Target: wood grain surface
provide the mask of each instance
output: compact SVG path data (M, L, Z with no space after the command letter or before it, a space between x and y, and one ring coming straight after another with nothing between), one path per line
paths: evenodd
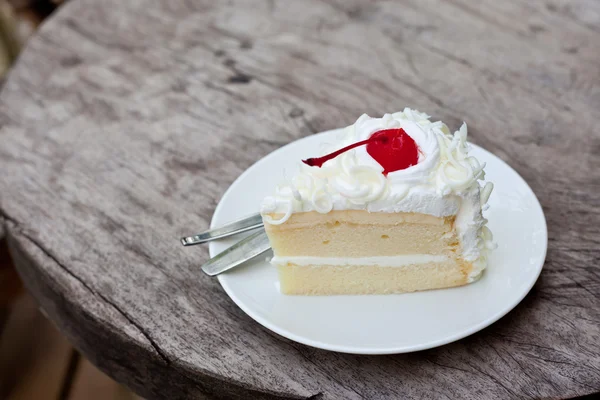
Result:
M600 392L600 128L600 3L592 0L499 1L296 1L72 0L50 19L30 42L6 82L0 97L0 208L13 257L26 285L58 326L95 365L147 398L332 399L457 398L562 398ZM471 140L498 155L518 171L533 188L546 212L549 234L547 262L535 288L515 310L485 330L451 345L418 353L392 356L355 356L317 350L284 339L259 326L232 303L215 280L203 275L198 268L208 255L205 247L183 248L177 238L208 224L219 198L237 176L264 155L297 138L352 123L363 111L377 116L406 106L423 110L456 129L462 120L468 122Z

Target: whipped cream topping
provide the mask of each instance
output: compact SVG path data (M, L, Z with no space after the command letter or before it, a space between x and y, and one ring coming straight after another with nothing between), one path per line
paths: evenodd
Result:
M281 224L288 220L292 213L314 211L326 213L332 210L362 209L372 212L415 212L441 217L456 215L456 226L465 259L473 263L474 269L471 278L475 279L486 266L488 249L493 248L492 236L481 213L493 188L490 182L483 185L478 182L485 178L484 167L476 158L468 155L467 127L464 123L453 135L442 121L431 122L427 114L406 108L401 112L386 114L381 118L373 118L364 114L353 124L341 130L336 142L322 145L322 153L326 154L349 145L369 138L375 132L386 129L401 128L415 141L419 149L419 159L416 165L384 175L382 166L368 154L366 146L359 146L325 162L321 168L308 166L299 162L299 171L295 176L277 187L275 194L264 199L261 210L266 223ZM265 214L277 214L276 218Z

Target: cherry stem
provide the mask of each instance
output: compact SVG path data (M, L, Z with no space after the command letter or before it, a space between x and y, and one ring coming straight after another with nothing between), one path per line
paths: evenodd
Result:
M301 161L307 165L321 167L327 161L334 158L343 153L357 147L374 142L381 141L379 142L385 143L388 141L388 137L384 136L377 137L373 137L347 146L334 152L328 154L324 156L316 158L310 158Z

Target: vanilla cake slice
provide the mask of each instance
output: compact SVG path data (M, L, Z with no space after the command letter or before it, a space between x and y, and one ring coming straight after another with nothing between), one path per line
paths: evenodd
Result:
M323 145L325 156L303 160L298 173L290 180L278 186L274 194L264 199L261 210L266 229L274 254L271 263L278 268L281 293L303 295L364 294L400 293L464 285L478 279L486 267L488 251L493 247L491 234L481 213L493 188L491 183L480 183L484 178L484 166L468 153L466 124L453 134L443 122L431 122L428 115L408 108L403 111L378 118L363 115L352 125L342 130L336 142Z

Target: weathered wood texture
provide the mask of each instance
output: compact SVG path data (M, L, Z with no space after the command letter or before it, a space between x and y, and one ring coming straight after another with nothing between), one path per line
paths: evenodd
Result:
M51 18L29 44L6 83L0 98L0 205L11 250L27 286L73 343L103 370L148 398L311 398L334 399L417 398L561 398L600 391L600 130L600 3L591 0L501 1L277 1L73 0ZM512 313L483 331L449 346L413 354L380 357L337 354L303 346L274 335L251 320L229 300L216 281L201 274L199 266L207 257L206 248L183 249L177 238L207 224L222 193L241 172L264 155L297 138L350 123L364 111L374 115L408 106L421 109L457 128L462 119L468 122L472 140L505 159L530 183L544 207L549 225L549 250L545 268L533 291Z

